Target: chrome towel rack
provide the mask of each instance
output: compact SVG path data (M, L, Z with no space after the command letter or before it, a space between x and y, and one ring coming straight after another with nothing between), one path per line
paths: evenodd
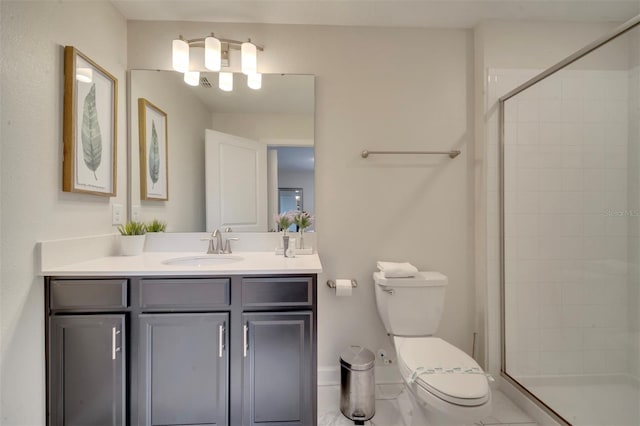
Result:
M457 157L462 152L458 150L444 151L375 151L363 150L361 154L362 158L368 158L372 154L420 154L418 155L427 154L429 155L434 154L444 154L448 155L452 159Z

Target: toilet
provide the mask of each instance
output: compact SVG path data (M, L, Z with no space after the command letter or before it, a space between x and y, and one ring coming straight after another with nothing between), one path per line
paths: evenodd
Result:
M478 364L466 353L445 341L432 335L437 331L443 311L447 277L438 271L419 272L413 278L385 278L382 272L374 272L376 304L381 318L395 348L398 366L412 404L412 426L471 425L489 416L491 409L491 394L487 378Z

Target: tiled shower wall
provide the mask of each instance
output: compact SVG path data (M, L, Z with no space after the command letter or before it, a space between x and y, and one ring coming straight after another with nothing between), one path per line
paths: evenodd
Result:
M635 220L629 196L628 158L630 85L629 71L569 70L561 71L508 101L505 121L505 186L506 314L507 371L514 376L524 376L629 372L630 363L628 311L631 306L628 299L630 287L628 263L631 242L628 236L629 222ZM496 70L490 74L489 102L533 75L534 71Z

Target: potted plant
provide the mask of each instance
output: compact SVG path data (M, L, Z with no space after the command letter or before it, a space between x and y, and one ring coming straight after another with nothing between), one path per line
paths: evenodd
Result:
M313 223L313 216L307 212L303 211L299 211L301 212L297 212L293 218L293 222L298 228L299 234L299 248L304 250L304 244L303 235L304 229L310 227Z
M138 255L142 253L144 247L146 227L144 223L135 221L130 221L125 224L118 227L118 230L122 236L120 238L121 254L125 256L129 256Z
M159 219L154 219L153 221L146 225L146 232L150 233L153 232L165 232L167 224L164 222L157 220Z
M278 229L282 231L282 237L280 242L280 246L286 251L289 246L289 239L288 230L293 222L294 213L290 212L286 212L279 215L278 214L274 215L274 219Z
M293 222L294 216L294 212L286 212L279 215L278 214L274 215L274 219L279 229L279 230L283 231L283 235L287 235L289 228Z

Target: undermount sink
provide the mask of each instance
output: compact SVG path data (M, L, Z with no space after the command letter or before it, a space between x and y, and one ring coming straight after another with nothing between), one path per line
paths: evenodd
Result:
M239 256L220 254L212 254L208 255L200 255L183 257L168 259L161 262L166 265L183 266L191 266L200 267L220 265L237 262L243 260L243 258Z

